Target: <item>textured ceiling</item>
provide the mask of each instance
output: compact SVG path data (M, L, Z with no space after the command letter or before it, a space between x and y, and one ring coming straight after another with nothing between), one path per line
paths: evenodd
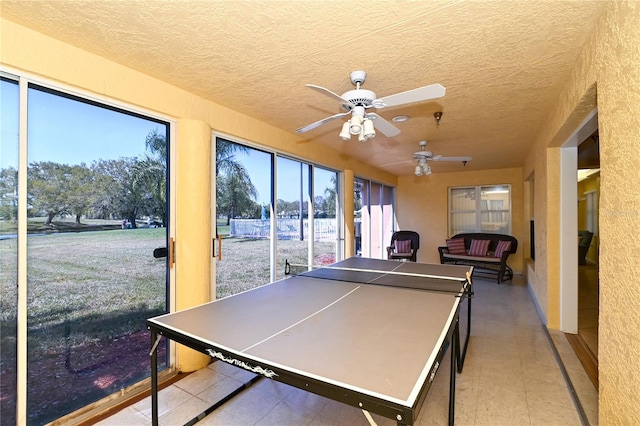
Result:
M607 3L603 1L372 1L365 2L309 1L20 1L2 0L0 12L5 18L170 83L293 133L295 129L341 111L336 101L304 86L313 83L340 94L353 88L348 76L352 70L365 70L368 77L362 88L372 90L380 97L438 82L447 88L446 96L437 100L377 110L386 120L400 114L410 115L411 121L396 124L403 132L390 139L380 134L363 144L354 139L346 142L337 137L343 121L335 120L301 135L301 143L311 139L375 166L395 163L381 168L398 175L412 174L411 154L418 149L418 140L429 140L428 149L439 155L474 157L463 169L461 163L432 163L433 172L489 169L521 166L558 93L568 79L574 63ZM436 127L433 112L443 111L442 123Z

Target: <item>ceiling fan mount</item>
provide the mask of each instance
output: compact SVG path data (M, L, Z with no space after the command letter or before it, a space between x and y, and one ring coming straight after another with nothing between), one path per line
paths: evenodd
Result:
M351 135L358 135L361 142L374 137L376 129L388 137L394 137L400 133L400 129L376 113L366 111L372 108L377 109L424 101L445 96L446 90L441 84L434 84L387 96L379 99L374 91L360 88L367 76L366 71L352 71L349 78L356 88L339 95L324 87L308 84L306 86L334 99L339 101L342 112L296 129L295 133L304 133L332 120L349 115L353 116L343 126L340 137L345 140L350 139Z

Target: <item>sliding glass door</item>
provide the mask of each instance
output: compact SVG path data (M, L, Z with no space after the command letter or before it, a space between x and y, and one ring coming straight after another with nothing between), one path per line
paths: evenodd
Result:
M314 171L314 242L313 263L316 265L325 265L335 262L339 256L339 225L337 213L339 205L338 202L338 173L334 171L315 166Z
M272 154L221 138L216 138L216 233L221 242L218 249L220 256L216 266L216 298L225 297L271 281L270 254L271 247L270 242L271 231L273 158Z
M54 421L105 398L110 398L149 376L149 336L144 323L147 318L166 312L168 305L168 259L153 257L154 249L167 246L169 217L168 172L169 123L15 78L4 76L2 80L2 150L0 169L0 264L2 387L1 409L2 425L19 423L26 417L26 424L42 424ZM166 345L160 345L162 369L168 365ZM26 364L16 355L26 352ZM15 383L26 383L26 389L17 387ZM16 250L16 242L24 249ZM26 278L17 271L26 271Z
M340 223L336 215L339 210L338 172L295 159L216 137L216 231L222 242L221 256L216 265L216 293L218 298L237 293L284 277L286 262L304 265L330 264L340 259L339 239Z

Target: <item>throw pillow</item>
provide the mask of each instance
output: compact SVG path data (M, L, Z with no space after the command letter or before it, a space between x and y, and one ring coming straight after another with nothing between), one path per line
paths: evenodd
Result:
M474 256L486 256L488 251L489 243L490 245L490 240L478 240L472 239L469 251L469 255Z
M409 240L396 240L395 243L395 252L398 253L404 254L408 253L411 253L411 241Z
M465 255L466 251L465 247L464 240L463 238L458 238L454 239L447 239L446 242L449 254L458 255Z
M506 241L500 240L497 245L495 250L494 255L497 258L501 258L503 253L510 250L511 245L511 241Z

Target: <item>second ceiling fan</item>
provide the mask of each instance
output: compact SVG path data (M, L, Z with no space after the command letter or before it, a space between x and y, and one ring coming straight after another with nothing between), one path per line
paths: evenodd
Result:
M425 150L428 141L424 140L419 142L420 150L414 153L411 160L400 161L381 165L381 167L397 164L416 161L418 163L415 168L414 174L417 176L427 175L431 174L431 169L428 163L430 161L462 162L464 166L465 164L473 159L469 156L447 157L440 155L435 155L430 151Z
M323 87L310 84L305 85L340 102L341 108L345 111L296 129L295 133L303 133L316 128L332 120L351 115L350 119L345 122L340 133L340 137L345 140L350 139L352 135L357 136L361 142L376 136L374 128L388 137L394 137L400 133L400 129L379 115L367 110L396 106L439 98L445 96L446 90L441 84L434 84L383 97L377 98L375 92L360 88L366 78L366 71L353 71L350 75L351 81L357 88L339 95Z

